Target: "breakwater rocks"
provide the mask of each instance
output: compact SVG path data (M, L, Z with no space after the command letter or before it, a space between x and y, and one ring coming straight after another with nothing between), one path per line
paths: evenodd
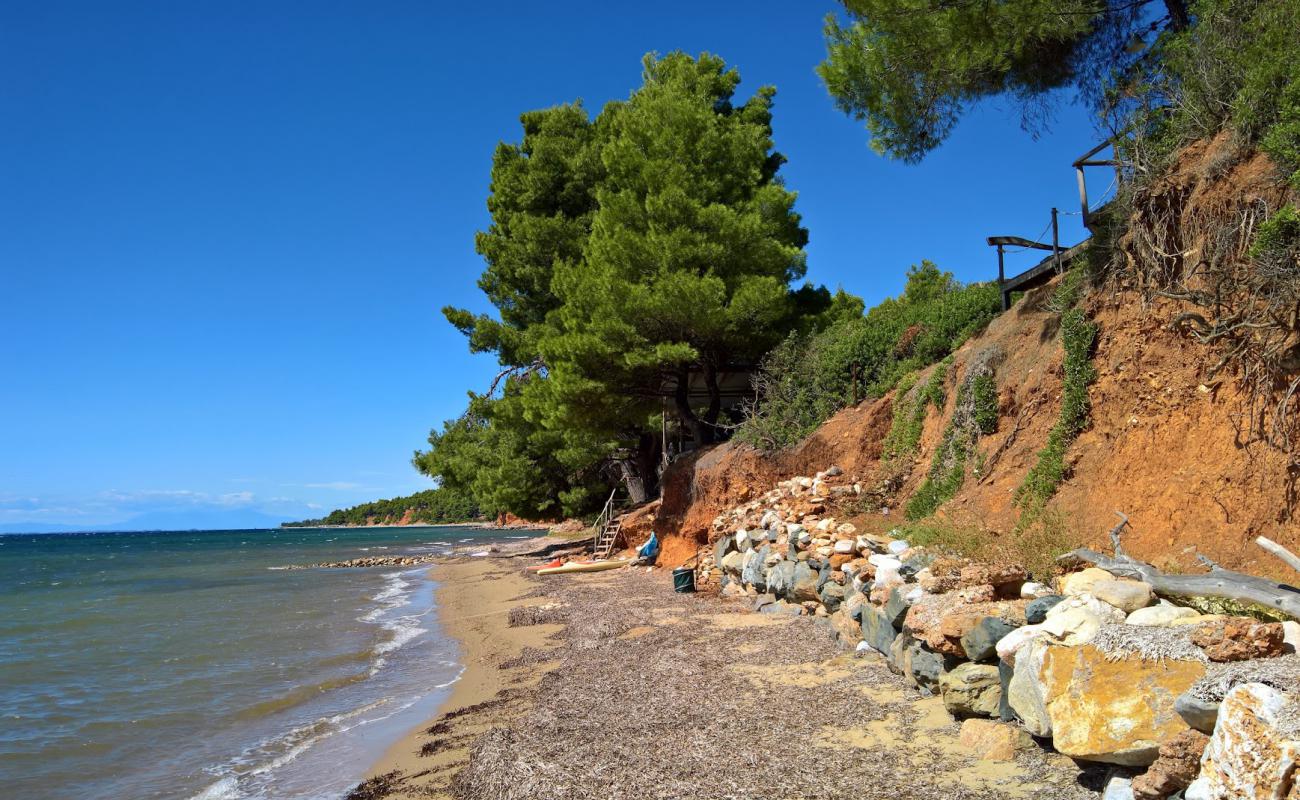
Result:
M332 562L324 562L307 565L294 565L283 567L291 570L328 568L332 569L376 567L403 567L420 566L433 563L438 556L370 556Z
M1104 796L1110 800L1154 800L1183 792L1188 800L1288 797L1300 780L1300 658L1300 625L1202 613L1158 596L1150 585L1091 568L1039 582L1018 565L985 563L933 553L895 537L864 535L832 515L834 500L861 492L834 467L816 475L784 481L763 495L720 514L713 522L714 541L696 576L701 584L718 583L722 595L748 599L758 612L817 616L845 646L875 651L923 693L940 695L947 711L963 721L962 737L987 758L1009 758L1037 737L1079 761L1112 765Z

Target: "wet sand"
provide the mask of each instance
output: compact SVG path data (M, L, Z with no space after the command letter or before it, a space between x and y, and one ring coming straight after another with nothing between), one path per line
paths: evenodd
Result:
M517 607L545 605L546 597L531 597L538 585L524 576L523 568L536 559L508 558L453 559L432 568L431 575L439 584L437 595L439 624L445 634L457 640L464 669L436 717L401 738L368 773L371 792L358 797L447 797L446 788L451 776L466 760L470 742L497 722L507 720L528 707L527 692L554 663L536 663L507 668L502 666L526 653L553 649L557 644L550 639L562 629L560 625L509 626L510 609Z

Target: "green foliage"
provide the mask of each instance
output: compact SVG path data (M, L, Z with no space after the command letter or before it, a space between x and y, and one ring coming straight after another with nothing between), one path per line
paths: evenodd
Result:
M917 383L917 374L910 374L900 381L896 389L891 427L883 442L882 457L885 461L897 464L910 461L916 450L921 437L928 408L932 406L941 410L945 401L944 385L952 360L950 356L935 366L926 382L922 384Z
M999 417L999 411L997 387L993 374L982 374L975 377L971 384L970 392L972 397L974 422L976 426L982 435L990 435L996 431Z
M1016 493L1016 502L1032 516L1040 511L1055 493L1066 473L1065 456L1069 446L1086 427L1089 420L1088 388L1097 375L1091 361L1091 354L1098 329L1080 309L1072 309L1064 314L1061 320L1061 336L1064 352L1064 375L1061 405L1058 420L1050 432L1046 446L1039 452L1037 461Z
M839 108L857 119L865 120L877 152L914 163L941 144L972 103L1004 94L1021 100L1023 125L1037 130L1048 116L1050 92L1071 85L1090 98L1098 99L1100 87L1123 81L1133 70L1148 62L1126 45L1149 29L1144 3L1114 0L1018 0L996 3L955 3L942 0L840 0L848 17L843 21L830 14L824 26L829 55L818 71ZM1171 0L1169 6L1182 10L1180 0Z
M349 525L375 525L396 524L400 522L433 524L475 521L483 517L473 499L464 493L445 487L439 487L408 496L376 501L334 511L323 518L286 524L286 527L305 527Z
M927 477L906 505L907 519L916 520L929 516L942 504L956 495L964 483L968 458L974 453L981 436L995 431L998 419L996 382L994 376L994 364L1003 356L1000 350L988 349L973 358L967 368L966 376L959 387L953 414L944 431L939 447L935 450Z
M865 316L845 314L809 334L790 337L766 358L757 380L758 404L736 434L744 441L765 449L775 449L797 442L839 409L864 398L884 396L906 375L941 360L980 330L1001 311L997 286L985 284L962 285L927 261L910 269L904 292L873 307Z
M1300 212L1292 205L1285 205L1259 226L1250 254L1254 258L1264 258L1293 251L1300 248Z
M1156 137L1163 151L1170 151L1189 141L1214 135L1225 126L1232 128L1243 143L1259 143L1300 187L1300 62L1294 55L1300 47L1300 5L1280 0L1196 0L1191 9L1195 24L1161 42L1162 74L1144 87L1173 107L1173 113L1162 114Z
M626 101L609 103L593 121L579 103L524 114L522 141L499 146L492 162L491 226L476 239L487 265L479 284L498 312L496 317L448 307L443 313L468 337L471 351L495 352L510 377L501 398L472 398L469 413L430 436L430 449L415 455L419 470L471 493L485 510L534 518L584 510L611 480L623 478L633 495L652 487L664 400L699 444L711 440L721 411L717 374L753 364L794 331L808 333L862 312L860 299L797 283L804 277L806 233L794 208L795 196L777 175L785 159L772 148L772 106L775 90L764 86L741 104L734 96L741 77L716 56L646 56L642 84ZM702 384L710 400L696 404L684 389L692 379Z
M494 516L506 511L527 519L552 519L581 513L597 501L605 486L596 467L607 453L597 441L582 442L573 431L555 431L529 420L525 392L541 388L542 380L510 380L501 398L471 397L470 409L461 418L444 423L443 430L430 433L428 450L415 452L413 463L419 472L439 480L442 486L472 497L484 514Z

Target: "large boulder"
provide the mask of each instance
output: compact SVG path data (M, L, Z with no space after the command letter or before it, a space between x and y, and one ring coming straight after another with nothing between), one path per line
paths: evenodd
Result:
M1258 798L1296 798L1297 762L1300 758L1300 715L1296 695L1281 692L1264 684L1250 683L1237 686L1224 697L1217 724L1202 757L1200 775L1186 791L1186 800L1254 800Z
M766 578L768 591L780 599L788 598L793 583L796 566L796 562L788 560L783 560L769 570Z
M1020 626L999 617L985 616L980 619L971 629L960 638L960 645L967 658L977 662L997 660L996 643Z
M960 663L959 659L952 656L936 652L928 648L921 641L910 638L900 660L903 675L919 688L923 695L933 695L940 691L939 681L942 676Z
M892 625L897 628L901 628L914 599L913 594L914 590L904 585L891 587L888 598L883 610Z
M1141 581L1118 579L1098 581L1091 586L1092 596L1121 610L1127 614L1151 604L1154 599L1154 593L1150 585Z
M945 709L956 718L979 717L997 717L1002 693L997 666L966 662L956 666L939 677L939 687Z
M845 596L845 589L843 585L832 581L827 581L822 587L818 597L829 613L834 613L840 608Z
M800 562L795 567L792 584L789 590L789 598L792 602L819 601L819 597L817 589L818 583L818 572L813 570L806 562Z
M937 652L977 660L967 652L963 642L974 634L975 643L982 647L982 635L973 633L983 625L992 625L998 629L992 632L998 635L986 647L991 653L998 638L1024 622L1024 601L1008 602L984 602L957 606L944 613L937 624L925 632L923 637L929 646ZM998 621L1005 623L1001 628L996 625Z
M1053 636L1061 643L1067 645L1081 645L1093 640L1103 625L1122 623L1125 618L1124 613L1113 607L1095 600L1086 603L1072 604L1076 601L1066 601L1053 608L1041 626L1044 631Z
M766 577L766 561L771 551L770 545L765 545L760 549L747 556L741 574L741 582L751 586L761 593L767 592Z
M1028 638L1015 652L1013 671L1006 690L1008 705L1029 733L1038 737L1052 736L1052 724L1046 706L1045 687L1042 680L1042 669L1048 650L1053 646L1048 638L1040 635Z
M1102 569L1094 567L1090 567L1079 572L1067 574L1058 578L1058 584L1061 594L1068 596L1076 596L1091 593L1092 586L1101 581L1108 581L1116 579L1113 574Z
M1155 627L1171 627L1177 620L1197 616L1197 612L1190 608L1171 605L1158 605L1138 609L1130 613L1126 619L1126 624L1138 626Z
M1156 759L1160 744L1186 728L1174 707L1175 699L1206 673L1203 660L1164 658L1149 661L1140 653L1105 652L1090 644L1075 647L1047 646L1038 676L1056 750L1077 759L1131 766L1149 765Z
M861 611L861 625L862 639L872 648L887 656L899 632L891 625L884 611L877 606L864 604Z
M741 573L744 565L745 554L734 550L725 555L722 561L721 567L724 572L730 575L738 577Z
M727 535L719 538L714 547L714 558L715 566L719 569L723 569L723 562L725 557L731 552L735 550L735 542L732 536Z

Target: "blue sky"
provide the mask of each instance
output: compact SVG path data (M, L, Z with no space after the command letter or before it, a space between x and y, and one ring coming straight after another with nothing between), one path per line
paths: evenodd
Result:
M1035 236L1048 221L1048 208L1077 209L1071 161L1097 136L1086 113L1069 107L1037 142L1020 130L1014 104L993 102L972 112L948 144L918 167L888 162L869 150L864 128L835 110L813 69L824 53L820 22L835 2L673 0L657 3L592 2L461 4L424 2L178 2L5 0L0 8L0 321L0 527L34 523L94 526L144 518L226 522L294 517L429 487L407 462L432 426L462 410L467 389L484 389L495 371L490 357L473 357L438 311L445 303L487 310L474 283L483 265L473 250L474 232L483 227L491 152L498 141L518 139L518 113L581 97L592 111L635 88L646 51L714 51L742 71L742 97L764 83L776 85L775 140L790 161L782 171L810 230L809 279L877 300L900 290L907 266L927 257L967 281L992 278L996 260L982 238L994 232ZM1077 217L1063 217L1063 239L1079 238Z

